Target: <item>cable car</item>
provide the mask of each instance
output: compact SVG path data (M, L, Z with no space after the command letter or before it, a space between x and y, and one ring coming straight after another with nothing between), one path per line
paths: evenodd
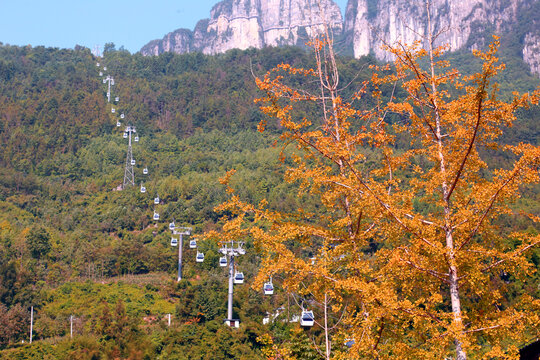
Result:
M123 134L123 138L128 138L128 136L127 132L124 132Z
M170 223L169 224L169 228L172 232L174 230L175 226L174 220Z
M104 85L107 81L106 79L103 79L103 80ZM110 94L111 93L107 92L107 96L110 96Z
M160 199L158 195L156 195L156 197L154 199L154 204L158 204L160 203Z
M121 126L121 122L119 121L117 121L116 126L119 127Z
M124 119L125 116L123 112L120 116L121 119Z
M201 263L204 261L204 253L198 252L197 253L196 258L196 262Z
M197 247L197 241L195 240L190 240L189 246L192 250L193 249Z
M244 282L244 274L241 272L236 272L234 278L234 284L243 284Z
M115 97L115 102L118 102L119 101L119 97Z
M115 109L113 108L111 108L111 112L114 113L115 113Z
M158 221L160 218L159 212L158 214L154 209L154 211L153 220Z
M103 76L103 73L101 72L99 72L99 76Z
M143 174L146 175L148 174L148 169L145 167L143 170Z
M265 295L273 295L274 291L274 288L272 282L268 282L263 285L263 290Z
M131 163L132 166L136 164L136 162L134 158L133 160L132 158Z
M137 134L134 139L135 142L138 142L139 140L139 138Z
M303 310L302 313L300 320L300 325L303 326L308 327L312 327L314 324L314 316L313 311L311 311Z
M98 63L97 61L96 66L99 67L100 65L99 61Z
M244 255L246 253L245 249L240 247L238 250L238 252L240 255Z
M107 67L105 67L102 69L106 71L107 69Z
M223 257L220 257L219 261L219 265L222 267L226 267L227 265L227 259L224 255Z
M174 247L178 246L178 239L173 237L171 237L171 246L175 246Z
M144 185L142 184L141 183L140 191L141 193L145 193L146 191L146 189Z

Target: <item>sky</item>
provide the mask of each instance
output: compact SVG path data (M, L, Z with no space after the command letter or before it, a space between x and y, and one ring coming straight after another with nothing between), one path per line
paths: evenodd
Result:
M102 50L105 43L114 43L117 49L122 46L132 53L139 51L142 46L154 39L160 39L166 34L179 28L193 29L198 20L209 17L211 8L219 0L48 0L0 0L0 43L21 46L27 45L66 48L73 48L76 44L93 49L97 44ZM347 0L334 0L340 7L343 14Z

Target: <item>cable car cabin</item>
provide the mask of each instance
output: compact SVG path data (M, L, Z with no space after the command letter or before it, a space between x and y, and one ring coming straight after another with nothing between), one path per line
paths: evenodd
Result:
M153 220L157 221L161 218L160 217L159 213L158 213L154 211Z
M169 228L172 232L174 230L175 226L175 224L173 220L170 224L169 222Z
M120 116L121 119L124 119L125 116L123 112Z
M236 272L234 278L234 284L243 284L244 282L244 274L241 272Z
M314 315L312 311L309 311L303 310L302 313L300 320L300 325L306 327L312 327L314 324Z
M99 76L103 76L103 73L101 72L99 72Z
M273 295L274 291L274 288L272 283L271 282L269 283L265 283L263 287L263 290L265 295Z
M124 132L123 134L123 138L127 138L128 136L127 132Z
M145 186L141 184L140 191L141 193L145 193L146 191L146 190Z
M115 97L115 102L118 102L119 101L119 97Z
M99 61L98 63L97 61L96 66L99 67L100 65Z
M226 267L227 265L227 259L224 255L223 257L220 257L219 261L219 265L222 267Z
M111 108L111 112L114 113L115 113L115 109L113 108Z
M102 68L106 71L107 69L107 67Z
M160 203L160 199L159 196L156 196L154 199L154 204L159 204Z
M192 249L197 248L197 241L195 240L190 240L189 247Z
M139 138L137 134L134 139L135 142L138 142L139 140Z
M201 263L204 261L204 253L198 252L197 253L196 258L196 262Z
M171 246L175 247L178 246L178 239L172 237L171 240Z
M136 163L136 162L133 158L131 161L131 165L135 165Z
M116 126L119 127L121 126L121 122L119 121L117 121Z
M143 170L143 174L146 175L148 174L148 169L145 167Z

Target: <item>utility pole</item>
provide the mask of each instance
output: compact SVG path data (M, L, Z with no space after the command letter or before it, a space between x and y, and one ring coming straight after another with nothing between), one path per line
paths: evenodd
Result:
M235 275L234 258L237 256L245 254L245 249L242 247L243 243L241 242L237 242L231 241L228 243L224 244L220 250L221 253L229 258L229 271L228 302L228 306L227 319L224 320L225 324L231 327L239 327L239 319L233 319L233 304L234 282Z
M134 126L128 126L125 128L124 135L126 137L128 137L128 147L126 159L124 177L122 189L124 189L128 186L135 186L134 176L134 172L133 168L134 162L133 158L132 151L131 139L132 133L136 133L136 130Z
M108 101L110 104L111 92L111 86L114 85L115 85L113 76L107 75L108 76L104 79L103 80L103 84L108 83L108 87L107 96ZM105 67L104 70L106 70Z
M177 281L179 282L182 278L182 269L183 247L183 235L190 235L192 230L192 228L188 227L174 227L173 230L173 234L175 235L179 235L178 252L178 274Z

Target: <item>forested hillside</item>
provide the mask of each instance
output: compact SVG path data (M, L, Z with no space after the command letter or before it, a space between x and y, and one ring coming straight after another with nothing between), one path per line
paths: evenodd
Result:
M85 47L72 50L37 47L0 46L0 329L0 359L89 359L112 358L149 359L248 359L263 358L273 342L287 342L293 356L303 359L317 359L321 357L311 344L323 335L317 327L304 331L295 323L274 322L263 326L262 318L282 307L281 312L298 314L300 307L277 286L275 296L267 296L249 287L261 261L251 241L246 244L247 254L238 259L238 266L246 275L246 284L235 287L234 311L243 324L237 331L221 325L226 315L227 273L217 264L220 256L217 243L207 240L198 245L205 254L205 263L196 263L194 250L185 250L184 282L176 283L177 253L170 243L169 220L193 228L193 235L220 228L222 220L213 208L229 197L219 180L229 169L237 169L231 184L243 200L255 204L266 198L270 209L319 211L320 203L308 197L307 203L299 204L297 184L282 181L289 157L282 164L280 154L300 151L277 142L282 130L281 124L263 114L253 100L261 95L253 79L281 63L307 67L315 65L312 55L294 47L242 51L234 50L212 57L198 53L149 57L116 50L110 43L101 59L96 59ZM373 58L352 59L344 57L338 59L345 97L360 89L372 73ZM121 190L127 146L116 123L120 111L136 127L141 140L133 145L136 186ZM536 107L519 112L517 124L503 139L505 143L538 143L540 110ZM533 90L539 83L518 60L509 57L511 76L505 75L498 80L504 92ZM517 210L537 211L540 201L539 188L529 187ZM106 87L98 73L105 67L115 79L112 94L120 99L117 107L107 102ZM531 223L508 216L501 219L510 228L531 228ZM294 116L299 119L317 114L318 108L301 104ZM161 221L157 223L152 220L154 194L159 194ZM28 346L30 306L35 310L33 344ZM489 161L503 165L508 155L492 152ZM269 120L264 134L256 130L261 119ZM410 141L398 138L397 147L405 149ZM366 109L375 104L373 99L356 105ZM147 164L150 176L142 177L142 164ZM70 316L74 316L72 341L70 337ZM468 56L454 53L460 64ZM138 191L143 180L148 193ZM533 255L537 266L540 258L537 250ZM464 72L474 72L474 61ZM167 322L167 314L173 314L170 327ZM397 98L405 96L397 89ZM301 83L301 76L291 81Z

